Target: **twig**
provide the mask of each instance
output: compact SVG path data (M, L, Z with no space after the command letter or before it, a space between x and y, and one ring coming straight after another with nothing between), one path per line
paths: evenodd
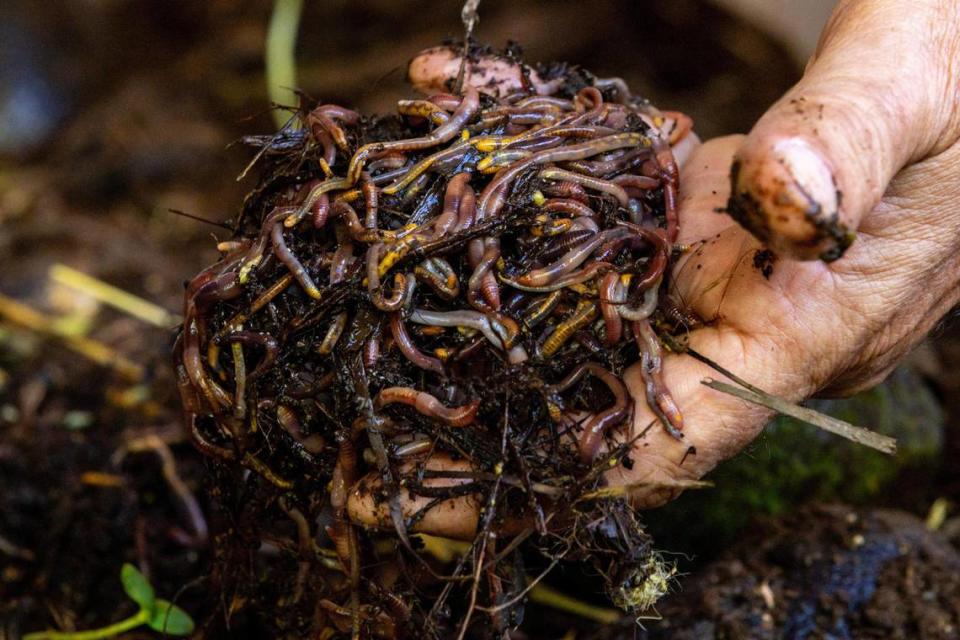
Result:
M815 426L829 432L888 454L896 453L896 441L892 438L829 416L806 407L799 406L755 388L741 388L709 378L700 381L705 386L752 403L760 405Z
M684 353L707 365L744 388L745 391L724 383L707 378L700 382L714 389L753 403L761 405L783 414L813 425L850 440L890 454L896 453L896 443L894 439L854 425L806 407L802 407L768 393L748 382L703 354L688 348Z
M509 600L492 607L477 606L476 609L489 614L493 614L508 609L524 599L556 566L566 554L565 552L559 556L553 558L550 564L519 593Z
M710 488L714 486L712 482L695 480L672 480L670 481L641 482L624 485L604 487L582 494L575 502L580 502L596 500L624 498L635 491L648 488L666 488L697 489Z

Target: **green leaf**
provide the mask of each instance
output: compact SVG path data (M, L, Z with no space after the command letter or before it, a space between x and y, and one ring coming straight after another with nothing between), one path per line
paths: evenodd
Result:
M125 593L143 609L152 613L154 609L156 600L154 590L145 576L131 564L125 563L122 568L121 573L121 579Z
M190 615L180 608L166 600L158 599L156 603L156 607L148 623L153 630L170 635L185 636L193 632L195 625Z

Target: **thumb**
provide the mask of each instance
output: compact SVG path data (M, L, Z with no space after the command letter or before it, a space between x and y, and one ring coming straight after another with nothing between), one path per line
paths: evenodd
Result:
M956 51L960 9L956 3L943 0L850 0L839 3L823 34L817 51L800 82L761 118L735 155L731 176L732 189L727 211L773 250L789 257L830 261L840 257L852 241L861 219L877 205L891 179L905 166L946 148L956 140L956 103L958 95L952 59Z

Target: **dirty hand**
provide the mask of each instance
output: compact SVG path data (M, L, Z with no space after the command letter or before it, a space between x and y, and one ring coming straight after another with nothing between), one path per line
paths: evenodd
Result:
M801 81L767 112L748 136L732 136L708 141L687 154L681 170L680 242L693 248L674 267L670 297L708 322L689 334L689 346L768 392L796 402L818 393L848 394L879 382L960 298L960 68L954 63L960 53L960 6L948 0L851 0L839 4ZM607 474L609 482L641 485L635 493L639 506L657 506L679 493L667 485L698 478L751 442L771 416L769 412L701 385L705 377L723 377L688 355L672 354L664 362L664 378L684 416L685 440L680 443L656 427L635 445L632 470L619 467ZM459 59L447 48L422 53L410 66L411 80L424 91L443 91L445 81L459 69ZM519 82L519 73L504 62L488 61L471 67L465 79L482 90L508 90ZM431 519L428 527L438 534L463 535L475 518L468 501ZM646 403L643 382L637 364L624 376L635 399L634 434L655 419ZM359 520L375 522L368 505L354 503L350 511Z

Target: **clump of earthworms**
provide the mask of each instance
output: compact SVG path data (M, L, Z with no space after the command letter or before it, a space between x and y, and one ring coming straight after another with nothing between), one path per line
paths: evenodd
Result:
M634 401L622 379L623 368L640 361L648 404L669 434L682 439L682 418L660 376L661 330L671 315L661 303L677 234L677 167L670 148L688 133L691 121L681 114L659 111L616 79L604 80L564 64L540 70L556 91L549 96L523 90L499 99L473 89L398 102L397 115L371 118L330 103L299 112L277 136L254 138L265 173L237 219L235 236L219 245L222 257L187 283L183 325L175 350L175 365L192 442L214 463L213 485L233 528L218 540L220 585L236 607L259 607L278 628L315 637L497 637L520 622L526 595L546 571L565 559L589 562L603 577L617 604L643 610L665 591L670 573L622 496L604 493L603 471L630 462ZM423 531L469 540L462 546L419 535Z

